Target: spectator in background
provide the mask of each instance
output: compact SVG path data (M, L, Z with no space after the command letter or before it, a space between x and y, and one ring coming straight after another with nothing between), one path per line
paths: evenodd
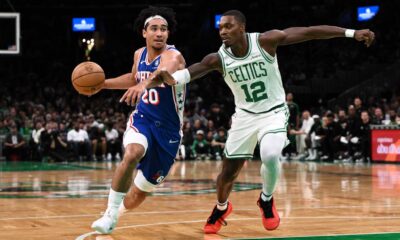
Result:
M290 116L289 117L289 124L291 128L292 129L296 130L299 129L300 121L300 109L298 105L298 104L293 101L293 94L289 92L286 96L286 103L289 109Z
M226 141L227 139L226 132L225 128L221 127L220 127L217 132L217 133L211 143L212 148L213 150L214 158L217 160L221 160L225 146Z
M48 156L54 160L62 162L67 162L70 157L72 157L68 150L68 146L67 141L64 141L60 135L59 126L55 121L51 122L51 128L50 132L46 132L46 134L49 133L49 145Z
M198 119L194 121L192 132L193 136L195 136L199 130L203 130L201 131L205 132L205 127L199 119Z
M366 111L362 111L361 114L361 123L359 133L359 138L361 154L361 161L370 160L371 158L371 137L370 118L369 113Z
M92 160L92 157L90 143L87 131L83 129L84 124L83 122L75 121L74 124L74 128L69 131L67 135L67 140L70 147L73 151L75 157L79 158L80 162L83 158L84 155L88 161Z
M207 144L209 147L209 154L210 158L214 158L214 155L213 150L211 146L211 144L214 138L214 133L210 131L209 132L205 132L205 141L206 139Z
M206 129L207 134L208 132L212 132L213 136L216 132L216 128L215 130L214 122L212 120L208 120L207 122Z
M181 144L180 149L178 153L178 159L181 160L190 159L192 158L191 151L191 147L194 141L193 132L192 134L191 123L188 121L184 123L183 130L183 135Z
M50 146L52 142L52 138L53 124L55 122L51 121L48 121L45 126L45 130L41 132L40 136L39 145L40 155L41 159L47 161L50 151Z
M203 159L209 160L210 158L209 153L210 155L210 147L205 138L205 134L203 130L197 130L196 135L196 137L192 145L192 151L193 157L197 160Z
M197 120L200 120L202 125L205 126L207 125L207 121L208 121L206 117L206 111L205 109L201 109L200 114L196 112L195 112L191 118L191 122L193 123Z
M299 114L300 116L300 112L298 104L296 104L293 100L293 94L289 92L286 96L286 103L289 109L290 117L289 115L288 128L288 138L290 142L289 146L288 146L283 150L285 157L283 158L287 158L287 155L289 155L293 158L296 154L296 136L295 132L299 129L300 119Z
M6 136L4 144L4 154L7 160L11 160L16 161L25 160L26 156L26 142L22 135L18 132L17 125L16 127L15 123L11 125L10 129L10 133Z
M357 115L355 107L352 105L351 104L348 108L348 119L347 123L348 127L346 133L347 141L350 141L350 139L358 134L359 127L361 123L360 117L361 116ZM349 149L349 154L352 155L353 153L351 149Z
M100 124L96 126L92 126L90 129L90 137L92 148L92 158L95 160L99 159L100 160L106 160L107 144L105 133L103 130L104 124Z
M107 159L108 161L115 160L119 161L121 158L120 159L121 153L121 149L122 147L118 137L119 137L118 131L114 128L114 123L112 122L107 122L106 125L105 135L107 143Z
M7 127L2 119L0 119L0 135L6 135L10 132L8 127Z
M305 155L306 145L305 140L312 127L314 123L314 119L310 117L310 113L308 110L304 110L302 114L302 123L301 127L298 131L294 130L294 134L296 135L296 144L298 156L297 155L296 159L300 159L304 157L305 157Z
M327 133L325 141L325 153L328 154L323 157L320 158L323 160L328 160L333 161L337 156L340 144L341 131L341 127L338 123L334 121L334 115L333 113L329 113L326 115L327 119Z
M318 153L317 149L320 145L321 134L322 136L323 134L323 130L321 122L321 120L318 115L313 115L312 117L314 121L314 123L309 131L305 140L308 152L308 157L307 155L306 160L314 160L318 158Z
M392 125L397 125L396 121L396 117L397 115L395 110L391 109L388 111L390 122L389 124Z
M361 116L361 112L366 110L366 108L362 105L362 101L360 97L355 97L354 100L354 105L356 113L359 117Z
M374 115L373 113L371 124L373 124L380 125L385 123L383 123L384 117L384 116L381 108L380 107L376 107L374 110Z
M41 160L42 155L41 157L40 142L40 138L41 134L45 129L43 126L42 122L38 121L35 125L35 129L32 131L30 140L31 158L33 160Z
M217 128L222 127L220 126L226 127L225 124L226 126L228 122L228 118L225 113L221 110L221 106L219 104L215 103L212 103L210 107L210 111L207 118L209 119L207 120L212 120L214 123L215 128Z

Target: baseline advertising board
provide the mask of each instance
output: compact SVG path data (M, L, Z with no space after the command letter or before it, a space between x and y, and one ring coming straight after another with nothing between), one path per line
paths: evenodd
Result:
M377 130L373 129L371 132L371 145L372 161L398 162L400 162L400 130Z

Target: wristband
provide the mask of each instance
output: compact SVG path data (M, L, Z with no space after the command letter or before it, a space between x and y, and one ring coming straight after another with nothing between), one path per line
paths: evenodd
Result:
M176 85L184 85L190 82L190 74L187 68L184 68L186 69L176 71L176 72L172 74L172 76L176 81Z
M354 38L355 32L355 30L351 29L346 29L345 32L345 37L350 38Z

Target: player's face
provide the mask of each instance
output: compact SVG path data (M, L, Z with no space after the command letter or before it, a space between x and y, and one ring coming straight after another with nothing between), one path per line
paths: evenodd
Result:
M169 33L167 24L164 20L160 19L152 19L147 25L146 29L143 30L143 36L146 40L146 45L155 49L160 49L165 48Z
M222 16L220 21L219 28L219 33L222 41L226 47L229 47L236 44L244 35L245 30L244 25L237 21L234 16Z

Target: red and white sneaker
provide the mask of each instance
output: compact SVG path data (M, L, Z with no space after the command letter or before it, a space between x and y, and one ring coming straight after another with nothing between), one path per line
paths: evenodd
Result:
M279 227L280 222L280 218L278 213L275 207L274 199L272 198L268 201L264 202L261 198L261 194L257 202L258 207L259 206L262 218L262 222L265 229L270 231L274 230Z
M226 227L227 223L225 220L227 217L232 211L232 205L229 201L228 204L227 209L226 209L222 211L217 208L217 206L215 206L204 227L204 233L209 234L215 234L221 229L222 225Z

